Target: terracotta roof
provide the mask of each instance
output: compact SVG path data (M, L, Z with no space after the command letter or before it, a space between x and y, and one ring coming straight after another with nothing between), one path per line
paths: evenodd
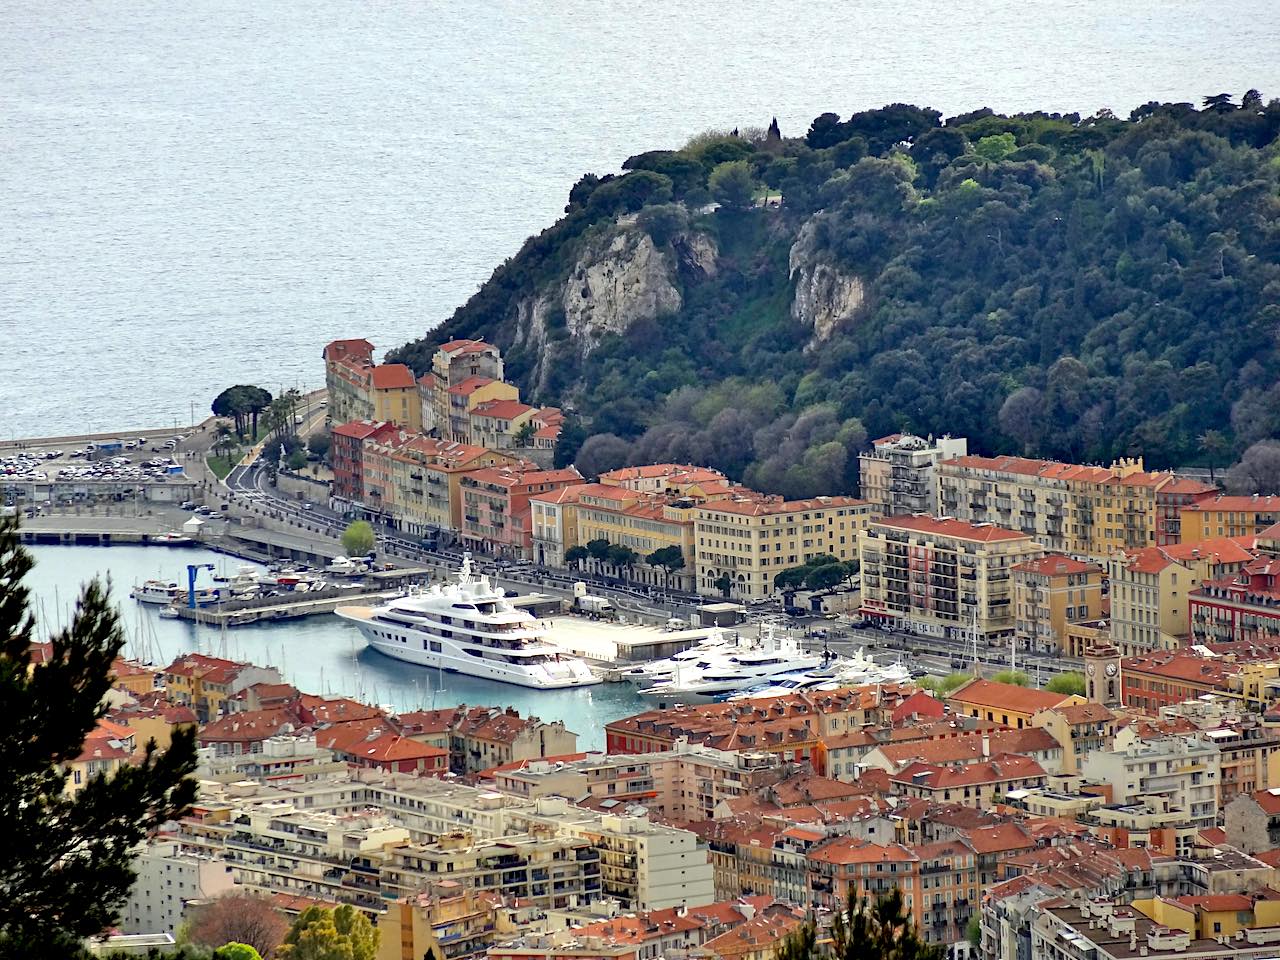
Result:
M361 760L375 763L411 761L421 759L447 758L449 754L448 750L422 743L392 732L386 732L372 740L364 740L339 751Z
M1070 695L1058 694L1034 688L996 682L983 679L975 679L949 694L946 698L948 702L977 706L993 709L1003 709L1009 712L1032 714L1038 710L1051 708L1071 699Z
M349 356L354 356L362 358L371 358L374 348L373 344L364 339L346 339L329 342L321 353L326 360L335 360L344 359Z
M1019 730L1012 729L988 734L970 734L959 737L929 740L920 740L882 746L878 748L883 757L898 767L916 761L930 764L947 765L974 762L983 758L983 739L987 739L989 746L988 755L1017 754L1061 750L1061 745L1047 730L1032 727Z
M469 396L483 386L497 382L491 378L477 375L472 375L449 387L446 393L456 396Z
M307 716L317 723L335 724L372 718L385 718L381 709L350 698L342 697L324 697L311 694L301 694L300 704Z
M701 505L703 510L708 511L753 516L795 513L842 507L867 505L868 501L846 496L819 497L802 500L786 501L762 497L758 499L730 499L710 501Z
M410 368L405 364L382 364L372 368L372 384L375 389L393 389L414 388L416 382Z
M1027 534L989 524L976 524L953 518L936 518L924 516L899 516L873 521L872 526L923 533L976 542L992 542L1021 540L1032 541L1031 537Z
M510 420L533 412L536 408L516 400L495 399L481 403L471 411L471 415L489 418Z
M791 909L795 912L768 913L755 916L736 925L730 930L705 942L699 950L722 958L732 958L767 950L772 956L774 947L803 921L797 907Z
M810 851L807 855L809 861L844 865L862 863L895 862L912 862L918 859L914 852L901 844L880 845L853 837L839 837Z
M1011 570L1046 576L1059 576L1095 572L1101 572L1102 568L1099 565L1080 561L1061 554L1048 554L1043 557L1013 566Z
M665 463L623 467L599 474L602 481L607 479L622 482L639 479L668 479L674 482L693 483L708 481L725 480L725 474L712 468L690 464Z
M386 421L378 422L366 420L355 420L333 427L330 433L357 440L364 440L384 429L393 426Z
M1273 793L1268 788L1250 793L1249 796L1261 807L1263 811L1269 815L1280 815L1280 793Z
M517 487L544 484L564 484L582 480L581 474L573 467L552 470L530 469L521 469L514 467L489 467L470 472L463 480L470 485L485 484L506 487Z
M1061 705L1051 708L1056 713L1062 715L1067 722L1073 724L1106 722L1116 719L1116 715L1108 708L1101 704L1090 702Z
M942 766L920 763L910 764L889 779L897 785L922 786L932 789L952 789L959 787L1006 782L1010 780L1042 777L1046 774L1040 764L1031 758L1012 754L1003 754L989 761L959 766Z
M1034 849L1037 845L1035 840L1019 824L1007 823L972 830L964 837L967 843L977 854L1007 853L1012 851Z
M1263 496L1255 495L1233 496L1224 495L1199 501L1183 507L1183 512L1256 512L1271 513L1280 511L1280 496Z
M1139 673L1203 684L1210 687L1215 687L1225 683L1233 665L1220 660L1205 658L1189 650L1158 652L1143 656L1127 658L1122 661L1122 670L1126 673Z
M291 711L279 707L255 711L232 713L204 725L197 734L200 744L225 743L248 743L261 741L285 732L291 731L300 725L297 718Z
M1207 912L1247 912L1253 910L1253 900L1249 897L1242 894L1232 894L1188 895L1172 898L1172 902L1194 909L1198 908Z
M463 338L450 341L437 348L441 352L448 354L463 353L473 353L496 349L485 341Z

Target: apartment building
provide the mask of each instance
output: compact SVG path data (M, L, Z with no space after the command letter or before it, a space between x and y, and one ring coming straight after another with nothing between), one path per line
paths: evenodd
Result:
M328 392L328 413L332 423L341 424L356 420L389 421L407 430L420 431L422 427L421 406L417 385L411 370L403 364L374 364L373 359L373 345L365 340L340 340L329 343L323 352L326 368L326 385Z
M362 503L365 497L364 464L364 451L366 442L375 442L398 435L399 429L394 424L369 420L354 420L349 422L338 422L331 431L331 442L330 457L333 475L331 491L333 497L352 505Z
M944 700L953 713L1020 729L1031 725L1032 718L1039 712L1084 702L1083 697L976 678L951 691Z
M694 588L695 514L701 500L690 495L640 492L626 486L595 483L577 488L575 507L577 545L584 545L594 540L604 540L611 544L631 548L643 561L630 568L618 570L601 563L597 565L630 581L652 586L690 590ZM651 553L668 548L678 549L686 565L675 572L643 562Z
M187 917L189 905L194 901L202 901L234 890L233 870L222 860L182 853L178 842L165 839L154 839L146 842L137 853L132 864L136 877L121 911L119 927L124 934L144 934L165 933L176 936Z
M889 778L895 792L908 797L917 797L939 803L954 802L978 809L997 803L1011 791L1044 787L1047 773L1040 764L1030 757L1014 754L1003 754L986 760L958 766L948 766L919 762L907 765Z
M281 678L277 668L259 666L196 653L182 654L163 670L165 697L175 704L192 707L201 723L206 723L227 712L227 702L236 694L250 686L260 683L281 683Z
M1130 803L1154 796L1165 797L1171 806L1187 812L1191 824L1199 829L1217 825L1220 772L1220 755L1216 746L1207 739L1193 734L1143 738L1130 727L1117 733L1112 750L1092 751L1081 760L1080 771L1087 782L1110 786L1112 802Z
M1060 554L1049 555L1012 566L1015 619L1015 637L1029 649L1056 652L1075 657L1083 656L1084 651L1072 642L1068 625L1095 620L1102 615L1102 584L1104 573L1102 566L1073 559Z
M464 543L481 551L514 558L530 558L533 544L530 497L582 482L582 475L573 467L555 470L542 470L507 466L470 471L459 480L462 499L462 520L459 530Z
M971 521L986 521L1030 534L1052 551L1104 560L1114 551L1171 543L1181 534L1181 512L1186 504L1209 493L1203 484L1168 473L1146 473L1141 458L1117 460L1108 467L1069 464L1016 457L965 456L941 462L937 467L938 499L942 513Z
M519 403L519 390L515 385L499 380L473 375L447 388L446 397L447 418L436 425L436 430L444 439L468 444L477 442L473 437L473 413L478 407L492 403ZM433 374L426 374L420 381L428 380Z
M579 798L578 802L596 805L639 803L666 820L694 821L711 819L720 803L757 792L780 780L789 769L777 756L762 752L725 751L677 740L670 751L644 754L588 754L576 759L523 761L498 767L491 773L495 789L529 799L554 795Z
M450 389L470 379L478 379L500 384L504 379L504 366L500 352L495 346L478 340L458 339L442 344L433 356L431 370L420 379L420 386L425 424L428 429L435 429L446 439L460 440L452 434ZM505 395L486 396L482 399L518 399L518 394L510 396ZM469 442L462 438L460 442Z
M721 585L728 585L727 596L742 600L765 599L774 595L774 576L786 568L799 565L816 556L830 555L843 562L857 557L859 532L865 529L872 516L872 505L863 500L840 496L791 501L759 495L753 498L735 496L700 504L694 509L694 549L697 591L709 595L726 594Z
M695 496L707 496L715 489L731 486L728 479L721 471L691 464L656 463L652 464L624 467L602 473L598 478L599 483L610 486L618 486L641 493L658 494L677 494Z
M983 642L1012 636L1016 623L1012 579L1014 566L1041 556L1043 548L1027 534L982 523L976 524L947 517L905 516L874 521L860 536L859 549L862 584L862 610L865 616L902 625L920 634L967 640L976 634Z
M1184 646L1190 633L1190 593L1203 582L1222 580L1240 571L1256 554L1252 540L1217 538L1161 547L1150 547L1112 556L1108 562L1110 586L1112 640L1127 657L1157 650L1169 650Z
M513 914L531 914L535 908L526 908L522 911L504 910L500 894L474 891L452 880L440 880L424 892L402 898L389 905L378 924L380 934L377 960L415 960L420 957L433 957L442 960L459 960L480 955L500 937L499 926L515 922Z
M1181 509L1182 542L1191 543L1228 538L1248 538L1256 536L1280 521L1280 496L1218 496L1201 498Z
M1247 641L1255 643L1269 643L1280 637L1280 526L1269 527L1253 539L1258 553L1231 576L1204 580L1189 593L1190 635L1198 643Z
M874 512L881 517L909 514L937 515L939 511L937 491L936 466L942 461L965 457L968 451L966 439L947 436L927 439L910 434L896 434L873 441L872 449L859 455L860 486L861 496L873 505Z

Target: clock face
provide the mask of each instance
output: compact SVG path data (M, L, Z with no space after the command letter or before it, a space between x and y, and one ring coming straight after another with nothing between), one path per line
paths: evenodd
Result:
M1094 664L1091 663L1086 666L1087 673L1091 676L1095 675L1096 669Z
M1113 663L1106 665L1105 672L1108 677L1112 677L1116 675L1117 671L1117 666Z

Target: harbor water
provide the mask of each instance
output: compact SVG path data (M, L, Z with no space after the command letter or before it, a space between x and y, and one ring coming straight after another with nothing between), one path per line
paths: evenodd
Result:
M183 652L198 652L278 666L284 678L305 692L341 694L400 710L452 706L460 703L508 707L549 720L561 720L578 735L580 749L604 749L604 724L647 707L629 684L608 683L572 690L538 690L451 674L398 661L367 648L357 629L333 615L321 615L289 622L253 625L224 630L160 617L156 606L130 600L129 588L150 578L186 582L186 564L213 563L218 572L234 573L243 561L202 550L149 547L42 547L30 548L37 564L28 580L44 636L66 623L81 585L94 576L110 577L113 597L121 609L128 642L126 655L164 665Z

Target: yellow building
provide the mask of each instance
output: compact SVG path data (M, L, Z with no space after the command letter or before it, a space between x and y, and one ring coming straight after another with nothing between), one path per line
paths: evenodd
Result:
M872 505L866 501L844 496L819 497L805 500L785 501L777 497L734 495L702 504L693 509L696 591L708 595L723 595L718 582L729 584L728 596L739 600L765 599L775 594L774 577L783 570L822 555L832 555L842 562L857 558L859 532L865 530L872 515Z
M1027 534L987 524L972 524L958 519L903 516L875 521L862 533L859 546L863 614L885 621L896 622L919 634L969 640L975 631L984 641L1010 637L1015 629L1013 567L1041 556L1043 548Z
M1057 651L1072 656L1068 626L1073 623L1092 621L1101 616L1103 570L1099 565L1081 562L1057 553L1038 558L1012 567L1014 593L1015 635L1030 649Z
M1183 543L1196 543L1211 539L1253 537L1280 521L1280 496L1221 496L1201 500L1183 507L1181 513Z
M464 443L476 443L473 434L472 414L479 406L500 401L519 402L519 391L515 385L481 376L471 376L448 387L444 394L444 410L447 414L438 427L437 432L446 439Z
M517 439L524 429L533 430L538 409L513 398L489 400L475 405L471 408L469 416L471 442L492 449L508 450L517 446Z
M989 522L1030 534L1052 551L1104 560L1115 551L1177 542L1179 535L1178 511L1185 502L1208 488L1170 473L1145 473L1141 458L1117 460L1108 467L1070 464L1024 458L964 456L940 463L936 470L940 512L972 522Z
M260 667L252 664L232 661L197 653L189 653L179 657L164 669L165 697L173 704L193 708L200 722L205 723L222 715L227 710L227 701L242 689L257 683L281 683L281 676L275 667Z
M101 774L109 777L118 769L129 764L137 748L136 734L129 728L102 717L86 739L80 754L67 764L68 778L65 787L66 792L72 794L78 793L92 777Z
M600 539L635 550L642 560L655 551L671 547L679 548L686 567L669 574L661 567L653 568L642 562L627 570L610 570L633 581L655 586L668 584L684 591L692 587L694 571L690 562L694 555L694 514L699 502L691 497L667 497L655 494L640 493L628 488L597 483L577 487L574 508L578 541L581 546Z
M467 339L459 339L442 344L433 356L431 371L420 379L425 428L437 430L442 437L455 440L450 423L452 415L451 389L470 379L501 383L504 379L504 366L499 349L483 341ZM518 393L510 396L505 394L482 397L480 402L485 399L518 399Z
M975 678L946 695L945 702L955 714L1002 724L1019 729L1033 726L1032 718L1044 711L1062 709L1073 705L1087 703L1082 696L1059 694L1044 690Z
M328 416L335 425L357 420L388 421L417 432L422 426L422 409L417 386L411 370L403 364L374 364L373 359L373 346L368 340L336 340L327 345L323 353L326 369Z
M1280 894L1265 888L1262 892L1250 894L1232 893L1181 896L1174 898L1143 898L1132 901L1134 908L1160 925L1188 933L1195 939L1208 940L1224 937L1234 938L1239 931L1280 926Z
M440 881L427 892L390 903L377 925L381 933L377 960L417 960L424 957L451 960L479 955L496 941L496 917L502 906L502 895L495 892L481 892L452 881Z
M566 567L565 552L580 543L577 524L577 494L585 484L563 487L530 496L529 503L531 514L532 558L537 564L557 567Z
M1190 632L1188 593L1206 580L1220 580L1237 573L1255 554L1246 541L1223 538L1158 547L1148 547L1112 557L1108 563L1110 586L1112 639L1126 657L1154 651L1175 649L1183 645Z

